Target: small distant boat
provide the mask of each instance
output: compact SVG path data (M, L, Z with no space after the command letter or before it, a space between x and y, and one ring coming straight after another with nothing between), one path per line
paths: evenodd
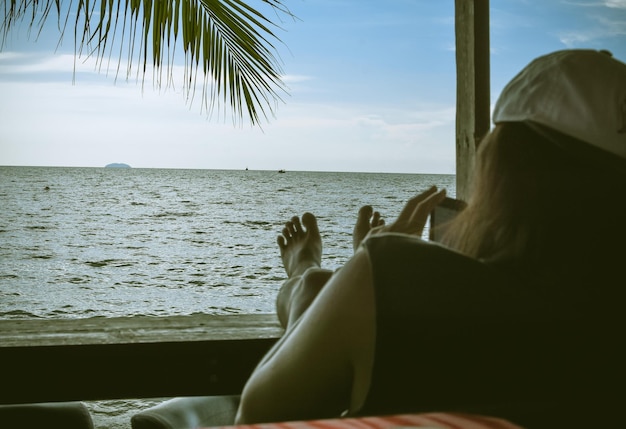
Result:
M277 171L279 172L277 173L284 173L287 171L283 169L281 169Z

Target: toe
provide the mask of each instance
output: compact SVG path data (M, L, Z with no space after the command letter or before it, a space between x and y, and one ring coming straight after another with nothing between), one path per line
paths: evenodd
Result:
M303 229L300 220L300 218L296 216L294 216L293 218L292 216L291 223L293 228L294 236L295 236L302 233Z
M311 213L308 212L303 214L302 218L302 222L307 229L307 233L319 234L319 231L316 217Z
M360 222L367 221L372 217L373 210L372 206L368 205L365 205L359 209L358 215L358 219Z
M286 223L284 229L283 227L282 233L287 243L292 237L292 231L293 227L290 223Z
M283 235L279 235L278 237L277 235L277 243L280 249L283 250L287 247L287 243L285 238Z
M375 212L374 212L371 218L371 227L375 227L381 225L380 221L381 222L382 221L380 213L377 211Z

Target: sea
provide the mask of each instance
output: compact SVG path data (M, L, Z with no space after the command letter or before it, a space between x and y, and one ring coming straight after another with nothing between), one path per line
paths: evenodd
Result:
M98 317L156 316L202 314L273 313L276 292L286 276L280 260L276 239L287 220L308 211L316 215L324 243L323 267L334 270L344 264L353 253L351 236L358 208L369 203L390 223L408 199L433 185L447 189L450 197L456 194L455 175L376 173L235 170L31 167L0 166L0 319L76 319ZM157 399L87 402L97 428L129 429L131 415L165 399Z

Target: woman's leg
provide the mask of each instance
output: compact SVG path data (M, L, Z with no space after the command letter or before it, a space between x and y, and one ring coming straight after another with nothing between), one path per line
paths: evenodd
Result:
M287 328L298 319L309 306L332 275L333 271L321 268L322 248L322 241L315 216L310 213L305 213L302 217L302 221L297 217L293 217L285 226L277 240L284 266L289 278L283 283L277 297L276 305L278 317L283 327ZM353 246L355 251L371 229L384 224L378 212L374 212L371 206L364 206L359 211L353 233Z

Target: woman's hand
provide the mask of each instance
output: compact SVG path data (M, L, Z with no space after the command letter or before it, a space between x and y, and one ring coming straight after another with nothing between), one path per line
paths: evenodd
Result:
M402 210L398 218L392 223L388 225L383 225L372 229L368 234L375 234L385 232L394 232L415 235L421 237L428 217L435 207L442 202L446 195L445 189L439 191L434 186L426 191L414 197L408 201Z

